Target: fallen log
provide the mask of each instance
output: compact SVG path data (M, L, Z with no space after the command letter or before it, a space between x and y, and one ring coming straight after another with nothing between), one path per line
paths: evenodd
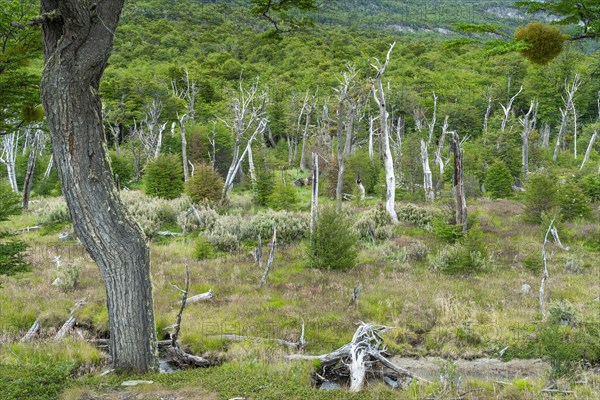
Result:
M62 326L58 332L54 337L53 340L60 340L64 338L70 330L74 327L76 323L76 319L72 314Z
M40 329L40 325L39 320L36 319L35 321L28 331L23 337L20 341L21 342L25 342L31 339L34 335L38 333Z
M207 301L213 299L215 296L211 289L208 290L210 291L196 295L189 298L186 301L187 304L192 304L197 303L203 301Z

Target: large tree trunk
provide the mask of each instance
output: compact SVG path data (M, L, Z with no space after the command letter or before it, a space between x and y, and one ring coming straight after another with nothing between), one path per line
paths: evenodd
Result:
M384 163L384 167L386 179L386 209L390 217L392 223L397 224L398 218L395 209L395 194L396 186L395 182L394 165L389 140L389 135L388 112L386 107L385 96L381 78L389 63L390 54L395 44L395 41L390 47L386 56L386 60L383 66L377 61L377 65L371 64L377 71L376 77L372 84L372 91L380 112L380 118L382 141L382 156Z
M99 267L106 288L110 336L109 347L114 367L139 371L156 370L158 360L153 308L149 253L144 235L139 225L129 216L116 191L105 147L100 98L98 94L99 83L111 51L113 37L123 4L123 0L97 2L76 0L42 0L42 11L46 17L43 24L43 38L45 61L41 84L42 100L52 138L54 159L62 184L63 192L72 217L75 232Z

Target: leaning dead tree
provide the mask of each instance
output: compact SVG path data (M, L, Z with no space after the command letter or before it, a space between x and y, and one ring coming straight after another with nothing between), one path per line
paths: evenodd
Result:
M461 225L463 233L467 233L467 211L466 198L464 188L463 159L463 154L458 134L455 132L451 132L451 150L454 156L453 190L455 201L455 221L456 225Z
M266 92L259 93L259 83L257 79L248 89L244 88L242 79L240 79L239 93L232 99L232 108L233 114L232 121L221 120L232 132L235 139L232 160L226 177L222 195L224 200L233 184L235 178L246 155L252 152L252 142L257 136L263 134L267 126L267 121L264 110L263 103L266 99ZM245 150L240 154L242 143L247 136L251 136L247 139Z
M392 223L398 223L398 218L395 209L395 192L396 188L394 166L390 145L390 137L389 116L385 99L385 95L382 83L382 76L387 68L392 50L395 44L395 41L390 47L386 56L385 62L383 65L375 58L375 64L370 64L377 72L375 79L372 82L372 90L375 101L378 106L380 113L379 117L381 130L382 151L386 180L386 209L391 219Z
M548 280L549 276L547 264L547 260L546 247L549 242L547 237L551 234L553 238L555 244L560 248L567 251L570 249L562 244L558 235L558 231L554 223L556 219L556 214L551 221L546 232L544 237L544 241L542 247L542 278L540 286L539 295L540 311L544 320L546 316L545 303L545 293L546 281Z
M591 138L587 147L586 152L584 158L580 167L580 171L582 170L589 159L592 148L595 141L598 135L598 131L595 131Z
M181 80L182 83L178 85L177 81L172 81L171 84L173 97L177 98L183 101L184 105L184 111L180 113L179 110L176 116L180 134L181 142L182 161L184 174L184 180L187 181L190 175L189 170L187 152L187 144L185 132L185 126L186 122L195 120L195 107L196 97L200 91L195 82L190 78L188 69L185 67L185 74Z
M350 392L359 392L364 385L367 374L372 374L383 377L384 369L388 369L397 381L401 377L413 379L423 382L429 382L425 379L417 376L406 369L396 365L386 358L386 351L381 334L391 328L384 326L369 324L360 321L351 341L333 352L317 356L300 354L288 355L287 360L319 360L322 367L328 367L329 374L325 376L318 375L322 381L335 380L350 374Z
M272 267L272 266L274 259L275 252L276 246L276 225L274 221L272 225L273 234L271 243L271 247L269 255L265 269L260 281L259 286L259 288L262 288Z

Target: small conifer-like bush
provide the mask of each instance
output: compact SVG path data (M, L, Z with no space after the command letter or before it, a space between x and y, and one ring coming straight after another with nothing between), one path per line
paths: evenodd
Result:
M357 246L358 237L352 228L352 223L349 218L342 213L338 213L334 207L326 207L319 210L316 226L312 236L307 242L306 257L306 263L308 267L323 269L350 269L356 266L358 253Z
M541 222L542 213L547 213L559 206L558 189L555 177L546 172L538 172L529 176L526 182L525 189L526 189L524 203L525 201L525 216L527 220L538 223Z
M501 161L496 161L489 169L486 174L484 182L486 190L489 195L492 199L505 198L511 197L512 193L512 189L513 177L508 167Z
M149 163L146 168L146 172L144 176L144 189L145 193L151 196L167 199L173 199L179 197L183 191L183 169L180 158L176 155L172 154L160 154L157 158Z
M185 188L187 193L194 203L200 203L206 201L210 203L216 203L221 199L224 183L222 178L209 164L201 164L197 166L196 165L194 175L188 181Z
M11 234L0 230L0 275L11 275L19 272L23 272L30 269L30 264L25 261L25 251L27 247L26 243L20 240L13 238ZM11 187L6 183L0 181L0 221L6 221L11 215L15 215L21 213L20 198L18 194L12 192Z

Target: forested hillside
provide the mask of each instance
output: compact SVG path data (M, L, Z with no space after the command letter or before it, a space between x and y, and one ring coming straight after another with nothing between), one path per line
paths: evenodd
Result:
M597 399L600 395L600 311L598 269L600 262L600 11L596 1L559 0L555 9L507 0L461 2L453 0L402 1L132 0L110 14L103 3L55 2L24 0L6 0L0 11L0 398L173 399L365 399L369 398L444 399ZM143 366L125 363L121 350L139 346L149 357ZM133 304L148 324L126 315L124 303ZM141 341L127 336L137 326L150 327ZM95 45L79 48L80 35L97 35Z

